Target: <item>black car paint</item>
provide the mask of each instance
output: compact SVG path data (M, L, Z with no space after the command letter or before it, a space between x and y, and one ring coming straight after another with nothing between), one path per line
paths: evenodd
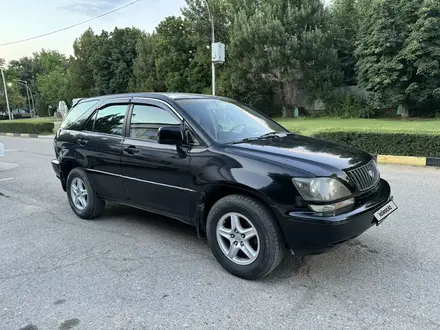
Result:
M65 189L67 164L74 162L86 170L95 188L104 198L165 215L193 225L202 233L209 205L210 196L232 191L246 193L264 202L272 211L280 225L288 246L298 255L320 253L336 246L340 243L359 235L374 224L373 213L391 199L389 184L383 180L371 191L364 193L357 192L345 171L370 162L372 156L359 150L312 138L290 134L236 144L216 144L190 116L179 105L174 99L206 97L198 95L125 94L104 97L71 126L60 130L55 137L54 143L57 160L52 164ZM125 137L80 131L95 110L107 104L155 102L164 107L172 108L197 138L199 146L171 146ZM303 200L292 182L292 177L334 177L344 183L352 192L356 200L356 206L332 217L326 217L313 213ZM128 131L129 108L128 106L124 130L126 136ZM137 149L135 153L128 152L129 147ZM83 146L81 141L87 141Z

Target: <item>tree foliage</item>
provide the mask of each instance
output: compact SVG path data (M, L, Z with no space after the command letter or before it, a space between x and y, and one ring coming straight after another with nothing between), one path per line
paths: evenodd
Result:
M355 46L362 14L360 4L357 0L334 0L331 10L331 20L335 46L337 50L342 72L344 73L343 84L346 85L356 85L357 79L355 69L356 64L355 51Z
M272 115L291 115L296 107L307 107L312 99L324 99L329 110L335 103L345 114L360 113L364 116L363 103L356 104L350 96L331 103L335 98L334 87L359 84L370 92L370 104L377 108L396 107L403 104L403 114L408 116L409 108L416 113L418 107L438 106L440 102L440 42L438 36L440 29L440 2L433 0L333 0L330 7L325 7L322 0L187 0L180 17L165 17L151 34L135 28L116 28L112 31L95 32L89 28L73 43L73 54L69 59L55 51L43 50L5 65L7 80L26 80L34 93L36 104L41 114L46 114L48 106L55 107L61 99L70 104L72 98L134 91L211 93L211 13L214 20L215 40L226 44L226 64L216 65L218 94L228 96L256 107ZM26 89L17 85L18 96L11 91L12 99L20 103L26 95ZM375 112L368 107L368 117Z
M253 75L262 75L265 79L277 85L281 95L283 112L286 116L295 107L305 105L305 101L301 94L305 92L311 98L323 94L340 79L339 64L336 51L332 45L330 36L327 32L327 13L320 0L295 0L269 0L261 3L250 16L244 11L240 11L236 16L230 36L230 54L233 59L231 64L244 67L244 70L236 71Z
M412 25L416 22L419 0L378 0L373 2L370 13L360 28L360 40L356 52L358 59L358 77L360 84L373 93L372 103L377 107L397 107L399 103L403 105L403 115L408 116L410 98L413 91L412 85L418 78L414 74L414 62L408 60L404 50Z
M71 74L71 87L75 92L77 97L88 97L93 95L94 81L92 61L92 57L96 49L96 45L97 37L91 28L89 28L77 39L75 41L73 45L74 55L70 58Z
M37 78L37 83L40 97L44 100L45 104L53 108L57 108L59 101L64 101L67 103L71 102L75 95L72 94L70 74L70 70L67 70L61 66L59 66L50 71L49 73L40 75Z
M440 98L440 41L439 37L440 27L440 2L433 0L425 0L418 12L418 18L415 24L411 27L409 36L405 43L402 55L411 66L414 72L411 72L412 78L409 85L406 90L406 93L411 93L416 102L421 103L428 102L432 100L438 101Z
M135 92L142 92L148 91L153 92L157 92L165 88L159 82L156 69L156 60L155 41L156 35L152 34L146 34L143 38L139 39L136 48L137 56L133 65L133 74L129 83L129 90Z

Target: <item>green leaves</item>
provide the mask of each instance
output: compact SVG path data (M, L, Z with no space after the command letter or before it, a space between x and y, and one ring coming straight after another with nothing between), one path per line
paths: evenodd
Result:
M54 108L57 108L59 101L69 101L75 96L70 92L72 92L70 84L70 71L61 66L53 68L49 73L39 75L37 78L37 84L40 95L44 100L46 104Z
M440 43L438 36L440 29L440 4L434 0L425 0L422 5L419 0L376 0L371 7L370 16L365 19L360 29L360 39L356 49L358 76L360 84L376 94L374 98L374 105L382 108L386 105L396 107L401 103L406 110L410 105L419 106L423 104L429 104L435 96L433 91L440 86L440 66L439 62L440 50Z
M341 79L338 59L336 51L333 47L327 25L327 14L320 0L305 1L270 0L261 3L254 12L242 10L235 17L230 32L230 61L228 66L233 66L234 70L230 74L234 76L241 75L240 79L232 80L246 82L249 75L253 77L260 77L279 91L282 101L284 115L289 115L296 106L305 106L304 92L311 98L323 94Z

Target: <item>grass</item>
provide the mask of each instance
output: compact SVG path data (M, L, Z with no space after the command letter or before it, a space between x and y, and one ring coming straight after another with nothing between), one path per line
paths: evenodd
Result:
M319 132L326 131L338 131L340 130L352 132L376 132L405 133L417 133L440 134L440 119L348 119L326 118L298 118L292 119L278 118L277 121L286 128L293 132L310 136Z

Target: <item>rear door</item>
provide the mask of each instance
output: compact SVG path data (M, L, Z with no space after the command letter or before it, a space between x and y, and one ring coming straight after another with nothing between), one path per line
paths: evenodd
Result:
M121 152L125 119L128 111L129 99L118 99L105 103L95 110L88 120L80 134L79 133L76 140L77 146L77 154L76 158L82 163L93 185L99 194L115 199L124 201L126 197L123 186L121 164Z
M126 136L122 145L122 172L124 179L124 185L128 199L133 203L149 210L188 222L190 217L189 201L191 177L189 171L189 159L187 154L174 145L162 145L158 143L158 131L161 126L182 125L182 119L166 104L160 101L152 99L134 99L128 117Z

